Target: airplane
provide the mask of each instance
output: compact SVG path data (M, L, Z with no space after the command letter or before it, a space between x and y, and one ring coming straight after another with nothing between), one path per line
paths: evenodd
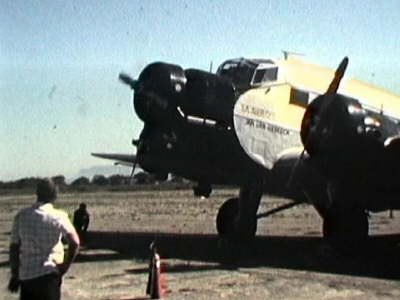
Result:
M336 71L307 62L286 53L283 59L266 59L244 58L230 59L222 63L215 73L192 68L184 69L178 65L162 62L151 63L144 68L136 80L121 72L119 79L134 91L133 103L136 114L145 124L138 139L132 142L137 148L136 155L125 156L116 154L96 153L92 155L140 166L144 170L155 174L162 180L170 173L198 182L197 193L209 196L214 184L227 184L240 186L238 197L228 199L219 209L216 220L217 231L221 238L247 240L254 238L257 228L257 219L301 203L311 203L323 220L322 232L325 239L337 241L356 241L367 240L369 229L368 213L400 208L400 186L397 181L400 174L400 97L392 93L344 76L349 60L345 56ZM281 196L291 199L292 203L265 213L257 214L261 198L264 193Z

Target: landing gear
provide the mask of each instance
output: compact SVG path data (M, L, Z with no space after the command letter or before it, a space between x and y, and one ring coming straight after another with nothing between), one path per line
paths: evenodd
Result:
M252 185L250 186L241 188L239 198L230 198L220 207L216 220L216 225L218 233L222 238L232 240L250 240L254 238L257 230L257 216L256 216L262 193L262 186Z
M212 191L211 185L206 183L200 183L200 182L195 186L193 188L194 196L199 197L204 197L208 198L210 195Z
M340 245L353 248L357 247L367 240L369 231L368 215L359 199L365 198L354 192L360 189L348 187L331 186L331 189L328 188L328 195L330 195L330 201L331 205L325 209L322 215L323 219L323 226L322 230L323 236L327 241Z
M338 240L356 240L361 241L367 239L369 230L368 214L362 209L358 209L356 210L345 211L339 212L329 212L324 216L323 223L323 234L324 238Z
M226 200L220 208L217 215L216 220L216 226L218 234L223 237L229 237L235 235L235 219L238 215L239 209L239 198L231 198Z

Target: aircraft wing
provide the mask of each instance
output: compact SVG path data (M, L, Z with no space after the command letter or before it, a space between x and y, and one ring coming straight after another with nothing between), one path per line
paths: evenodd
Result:
M126 165L128 166L132 166L135 164L136 160L136 155L128 154L108 153L91 153L91 155L99 158L108 159L116 161L116 164Z

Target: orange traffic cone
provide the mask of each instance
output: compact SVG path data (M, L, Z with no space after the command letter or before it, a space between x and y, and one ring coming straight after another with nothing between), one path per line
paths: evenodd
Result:
M155 246L151 249L153 250L153 254L149 265L149 275L146 290L146 294L150 295L151 299L159 299L163 297L165 293L165 289L164 280L161 270L161 261L160 257L156 252Z

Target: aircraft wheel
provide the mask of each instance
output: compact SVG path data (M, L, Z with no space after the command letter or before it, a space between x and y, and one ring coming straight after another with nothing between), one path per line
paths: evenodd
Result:
M347 241L359 241L364 240L368 237L369 229L368 214L363 210L359 210L357 211L353 211L341 214L335 214L329 213L324 217L323 222L323 234L324 238L331 239Z
M201 197L202 196L208 198L209 198L210 194L211 194L212 190L211 186L208 184L200 184L200 182L197 186L193 187L193 191L195 196L197 197Z
M235 220L238 214L239 210L239 198L231 198L226 200L220 208L217 215L216 220L216 225L218 234L222 237L229 238L235 236L236 231Z

